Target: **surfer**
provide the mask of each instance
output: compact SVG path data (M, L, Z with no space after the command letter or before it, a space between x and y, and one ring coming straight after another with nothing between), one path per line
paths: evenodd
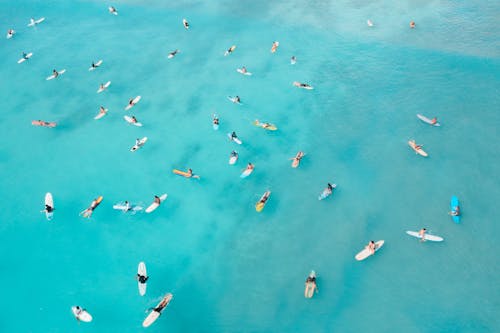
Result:
M85 310L83 309L79 306L75 306L75 318L79 321L80 319L79 317L80 315Z
M225 55L227 55L233 52L234 48L232 45L228 50L227 50Z
M309 298L308 294L308 290L312 287L311 298L313 294L313 293L318 291L316 283L316 279L315 275L312 275L312 274L308 276L305 282L305 287L306 285L305 292L305 297L308 298Z
M267 191L261 198L258 203L260 203L265 204L270 196L271 195L267 195Z
M332 184L328 183L327 186L327 188L325 190L329 193L327 194L331 194L334 188L335 188Z
M421 237L421 241L420 239L421 242L425 242L425 235L427 231L427 229L426 228L422 228L418 233Z
M138 122L135 116L132 116L131 119L132 124L133 123L137 123Z
M154 203L157 203L158 205L161 204L161 200L156 194L154 197Z
M105 90L106 89L105 85L101 83L100 86L100 90Z
M248 166L247 164L246 170L253 170L254 169L254 165L252 163L248 163Z
M118 13L115 7L111 6L109 8L109 12L112 14L117 15Z
M185 19L183 19L183 24L186 29L189 29L189 24L187 20Z
M231 134L231 138L230 139L234 141L234 140L238 138L236 133L234 130Z
M214 114L213 121L213 125L219 125L219 117L218 119L217 115Z
M136 279L141 283L143 284L146 283L146 282L149 278L150 277L142 275L138 273L137 274Z
M460 210L459 206L456 206L450 213L451 216L459 216L460 214Z
M15 32L13 29L9 29L7 33L8 37L9 38L13 36Z
M376 253L375 252L376 245L374 241L372 240L371 240L366 247L370 252L372 254Z
M30 58L26 55L28 54L24 52L22 52L22 58L27 60L28 59Z
M59 74L56 69L53 69L53 74L54 78L56 78L60 75Z
M274 53L277 49L279 45L279 42L275 41L274 41L272 45L271 52Z
M94 62L92 62L91 67L92 68L94 69L98 67L98 66L95 65Z
M100 106L100 109L99 114L106 114L107 113L107 109L106 109L102 106Z
M35 20L33 19L35 18L31 18L30 21L30 25L34 26L35 25L37 24Z
M169 298L164 298L162 301L157 307L153 308L153 311L155 311L161 314L161 312L168 304L170 300Z
M299 151L294 158L292 158L295 162L296 160L297 165L299 163L304 156L305 154L301 151Z
M129 101L129 106L132 107L135 103L134 104L134 100L132 97Z
M245 66L244 65L241 69L241 73L243 74L247 73L247 70Z
M416 25L414 21L411 21L409 25L411 26L409 27L413 29L414 28L415 28Z
M296 81L292 83L294 84L293 85L300 88L312 88L309 84L303 83L301 83Z
M45 212L50 213L54 211L54 208L49 205L46 204L45 207Z
M238 157L238 153L237 152L233 150L230 154L230 157Z
M290 60L290 62L292 65L296 64L296 60L297 60L295 56L292 56Z
M177 49L174 51L170 52L168 57L171 58L172 58L180 51Z
M437 119L435 116L432 120L431 118L431 124L433 125L437 123Z

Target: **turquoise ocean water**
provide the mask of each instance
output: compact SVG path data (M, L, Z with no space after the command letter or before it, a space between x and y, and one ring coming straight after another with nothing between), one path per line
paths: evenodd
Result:
M0 31L17 30L13 39L0 38L1 129L0 167L2 208L0 215L3 296L0 305L0 332L326 332L499 332L500 290L498 247L499 154L500 96L500 36L495 22L500 15L500 5L494 1L217 1L177 1L172 5L161 1L18 1L1 3ZM111 208L123 199L149 206L155 194L169 193L168 199L152 214L127 215ZM158 321L145 330L141 325L148 308L155 306L167 291L175 297ZM369 240L385 239L385 246L374 256L360 263L353 259ZM445 238L443 243L420 243L404 233L424 227ZM150 277L146 296L140 297L134 279L139 261L145 261ZM319 292L310 301L303 297L304 280L312 268L317 272ZM462 205L462 224L454 224L447 214L451 195L458 195ZM69 307L79 304L94 316L92 323L76 323ZM41 212L45 192L53 193L56 210L52 223ZM99 194L105 198L88 221L78 215ZM416 156L406 143L412 138L423 144L430 157ZM339 185L333 196L321 202L316 198L329 181ZM255 212L254 204L267 189L273 192L262 214ZM173 169L193 169L202 179L192 180L171 174ZM443 127L434 128L417 120L416 113L438 118ZM274 133L251 125L254 119L275 123L279 129ZM289 158L301 150L307 153L298 169L291 169ZM148 144L133 154L129 150L137 137L148 136ZM31 126L35 118L59 123L54 129ZM254 173L244 180L238 175L249 161L256 165ZM130 98L140 94L143 100L128 112L122 110ZM234 130L243 141L242 147L229 142L225 134ZM311 92L293 87L292 81L306 82L316 87ZM122 118L134 114L144 127L131 127ZM229 153L235 148L241 156L236 166L228 165ZM46 21L34 28L25 27L31 17L46 17ZM53 69L68 69L60 78L46 82ZM220 116L220 129L214 132L211 121L214 111ZM23 51L35 53L28 62L16 64ZM101 104L109 109L108 116L94 121ZM100 82L113 81L106 92L95 94ZM240 95L243 105L229 103L227 95ZM92 73L86 69L99 58L104 64ZM243 65L254 75L246 78L235 71ZM120 15L109 15L107 5L115 5ZM275 55L269 51L274 40L281 42ZM233 43L238 48L226 58L223 54ZM192 24L187 32L180 23L184 17ZM181 52L171 60L165 56L177 48ZM297 56L297 65L290 65L290 56ZM408 29L412 19L418 28Z

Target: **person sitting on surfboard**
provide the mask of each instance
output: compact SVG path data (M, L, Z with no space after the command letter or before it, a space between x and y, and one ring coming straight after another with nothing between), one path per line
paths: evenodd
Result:
M246 170L253 170L254 169L254 165L252 163L248 163L248 166L247 164Z
M370 252L372 254L376 253L375 252L375 249L376 245L374 241L372 240L368 243L367 248Z
M238 153L234 150L233 150L230 155L230 157L237 157L238 155Z
M161 204L161 200L156 194L154 197L154 203Z
M433 125L437 123L437 118L435 117L431 120L431 124L433 124Z
M107 112L105 108L102 106L100 106L100 109L99 114L105 114Z
M228 54L232 53L233 51L233 47L232 46L225 52Z
M219 125L219 118L215 115L214 114L213 123L215 125Z
M137 123L138 122L135 116L132 116L131 119L132 124L133 123Z
M231 134L231 138L232 140L237 139L237 136L234 130Z
M290 61L292 65L296 64L296 57L294 56L292 56Z
M109 6L109 12L116 15L117 13L117 9L116 11L115 7L111 6L110 8Z
M139 274L137 274L136 278L139 282L144 284L149 278L148 276L144 276Z
M53 69L53 74L54 78L58 77L59 74L56 69Z
M422 228L418 233L421 237L421 240L419 241L424 242L425 240L425 234L427 230L426 228Z
M134 103L134 98L133 98L129 100L129 105L132 106L136 103Z
M24 52L22 52L22 58L27 60L28 58L27 54Z
M7 33L9 37L12 37L14 33L14 30L13 29L9 29Z
M53 212L54 208L49 205L46 204L45 206L45 210L48 214L49 213Z
M259 203L265 204L269 198L271 196L269 195L264 195L264 197L263 195L259 201Z
M450 213L451 216L459 216L460 214L460 210L459 206L456 206Z
M91 68L95 68L94 69L98 67L98 66L95 65L94 62L92 62L91 67Z
M239 96L235 96L233 100L234 103L240 103L240 101L241 101Z
M241 73L245 74L246 72L247 74L247 70L245 66L244 65L241 69Z
M415 28L416 25L414 21L411 21L410 24L410 28L413 28L411 29Z
M333 193L332 192L334 188L335 187L331 184L329 182L327 185L327 190L329 193Z
M75 316L78 321L80 320L79 315L83 313L82 312L85 310L83 309L79 306L76 306L75 308L76 312Z

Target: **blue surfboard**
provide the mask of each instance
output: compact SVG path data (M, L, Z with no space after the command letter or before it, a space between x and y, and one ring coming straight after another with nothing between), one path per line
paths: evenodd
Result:
M452 195L450 203L451 211L451 212L455 212L458 210L460 214L459 204L459 201L457 197ZM460 221L460 215L451 215L453 220L455 223L459 223Z

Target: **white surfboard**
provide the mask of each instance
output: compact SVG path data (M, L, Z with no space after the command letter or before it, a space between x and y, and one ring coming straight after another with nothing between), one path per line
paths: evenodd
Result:
M108 111L108 109L103 109L106 111L104 112L100 112L93 118L96 120L100 119L106 115Z
M130 212L135 213L139 211L143 210L143 207L138 205L129 204L128 206L124 203L126 202L121 202L114 205L113 204L113 209L118 210L120 210L124 212Z
M146 213L150 213L157 209L158 208L160 204L154 202L149 206L147 207L145 211ZM160 198L160 202L162 202L166 199L168 195L166 194L164 194L159 197Z
M373 27L373 23L369 18L366 22L369 27Z
M129 110L131 108L141 100L141 96L137 96L132 100L132 104L129 103L125 108L125 110Z
M242 103L237 101L236 98L237 97L227 96L228 100L229 100L234 103L240 105L242 105Z
M155 310L151 311L151 313L147 316L143 322L143 327L148 327L156 321L160 315L161 311L162 311L167 307L171 300L173 296L170 292L164 296L164 297L161 302L157 305L157 307L161 305L159 304L166 303L163 308L159 312Z
M147 137L143 137L143 138L139 140L139 142L134 145L134 146L129 150L133 152L137 150L143 146L147 141L148 139Z
M140 262L138 266L138 271L137 273L138 275L147 277L147 273L146 266L144 262ZM147 281L143 283L138 280L138 286L139 294L142 296L144 296L146 292L147 285Z
M371 251L365 247L364 249L357 254L356 253L355 259L359 261L363 260L374 254L375 253L371 253ZM377 252L384 244L384 240L380 240L376 242L375 243L375 252Z
M87 70L91 71L95 70L98 67L103 63L103 60L101 60L97 61L94 65L94 68L93 66L89 67L89 69Z
M51 206L53 210L54 208L54 204L52 195L49 191L45 196L45 205ZM45 210L46 217L48 221L52 220L53 216L53 211L51 212L50 213Z
M111 83L111 81L107 81L101 88L101 85L97 91L97 93L101 93L103 91L108 88Z
M52 75L47 77L46 80L52 80L52 79L56 78L56 77L53 73ZM59 75L58 74L57 78L58 76L63 74L66 72L66 69L63 69L59 71L58 72Z
M92 321L92 317L86 310L81 308L77 308L77 306L72 306L71 309L74 316L79 320L85 322L90 322Z
M237 72L244 75L251 76L252 74L252 73L247 71L245 72L241 69L239 68L235 70L237 71Z
M424 236L425 240L440 242L444 240L442 237L425 233ZM407 234L414 237L421 239L422 238L420 234L416 231L406 231Z
M31 27L43 22L46 19L43 17L37 20L35 20L31 22L26 26Z
M417 114L417 117L424 122L433 126L439 127L441 125L438 122L434 123L433 123L432 119L430 119L420 114Z
M142 123L138 122L134 122L132 117L125 115L127 116L124 116L125 121L130 124L135 126L142 127Z
M229 136L230 141L232 141L240 145L242 144L242 141L238 138L237 137L235 138L232 137L231 133L227 133L228 138Z
M24 62L30 58L32 57L33 53L31 52L27 54L25 59L24 57L23 57L18 60L17 63L19 64Z

